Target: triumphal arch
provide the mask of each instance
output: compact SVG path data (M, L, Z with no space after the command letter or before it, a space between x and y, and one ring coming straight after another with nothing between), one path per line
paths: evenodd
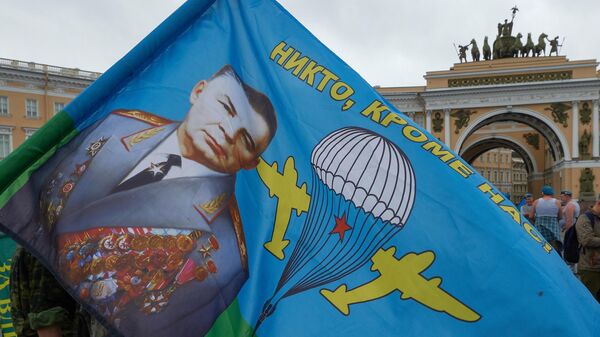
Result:
M412 118L470 163L489 150L497 148L511 149L521 157L527 171L527 188L538 196L544 183L551 185L557 190L567 189L572 191L575 198L585 201L600 193L600 136L599 121L600 76L597 69L598 63L595 59L571 60L559 54L561 44L558 36L551 39L543 32L534 33L535 43L531 33L515 33L513 26L516 11L513 7L512 20L498 23L498 33L491 45L486 36L481 49L474 38L467 44L458 44L457 51L460 62L445 70L427 72L424 77L427 84L417 87L378 87L379 92L392 104Z

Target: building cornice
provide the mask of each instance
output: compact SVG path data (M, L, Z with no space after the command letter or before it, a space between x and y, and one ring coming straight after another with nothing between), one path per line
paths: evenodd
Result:
M600 162L599 158L594 160L578 160L562 161L552 166L552 172L557 172L563 169L568 168L576 169L591 168L600 168Z
M488 85L464 87L454 87L429 89L419 94L422 96L432 96L449 93L469 93L483 91L514 91L519 90L542 89L570 87L593 86L600 88L600 78L587 78L585 79L579 79L561 80L537 82L515 83L492 85Z
M395 92L393 93L380 93L383 97L391 103L397 108L401 111L406 113L411 112L419 112L423 111L424 103L422 99L419 95L419 93L413 92Z
M449 71L448 73L440 74L430 74L423 76L426 79L453 78L461 78L473 76L488 75L496 75L520 73L537 72L542 71L546 72L551 71L570 70L576 68L597 67L599 63L597 62L589 62L591 63L569 64L549 66L526 67L520 68L514 68L493 70L485 69L467 72L457 71Z
M493 86L486 86L459 88L449 88L429 90L419 94L425 103L424 109L430 110L448 108L471 108L524 105L600 99L600 79L577 80L553 81L538 83L512 84Z
M0 80L17 82L27 84L33 84L42 86L46 85L51 86L59 86L63 88L69 88L79 90L81 90L89 86L93 81L91 80L52 74L46 74L34 72L29 72L16 69L9 69L0 67Z
M60 90L52 89L46 90L34 88L23 88L5 85L0 85L0 91L5 91L10 92L30 94L41 95L47 95L51 96L64 98L73 99L78 95L76 94L69 94L65 93Z
M447 108L453 109L460 108L473 108L541 104L600 99L600 79L576 79L574 80L567 80L530 83L508 84L503 85L434 89L419 93L403 92L381 93L386 99L403 112L421 112L427 110L435 110Z

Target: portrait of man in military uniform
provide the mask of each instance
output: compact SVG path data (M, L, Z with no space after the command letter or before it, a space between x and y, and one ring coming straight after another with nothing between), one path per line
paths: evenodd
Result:
M55 240L57 247L56 259L60 274L74 293L122 331L135 336L153 335L157 336L204 335L218 317L233 301L248 276L246 251L241 221L234 194L235 175L240 169L253 169L275 134L277 123L274 109L268 97L241 81L232 67L227 65L206 80L199 81L190 92L190 108L183 122L171 121L151 113L137 110L116 110L67 144L37 174L43 186L40 197L40 228Z

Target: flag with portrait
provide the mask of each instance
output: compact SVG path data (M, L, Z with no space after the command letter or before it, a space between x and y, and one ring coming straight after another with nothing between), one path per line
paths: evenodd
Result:
M407 118L272 0L190 0L185 4L0 165L0 227L39 258L73 297L115 334L129 337L190 336L393 336L526 336L548 334L554 336L590 336L600 328L600 308L555 252L507 198L442 143Z

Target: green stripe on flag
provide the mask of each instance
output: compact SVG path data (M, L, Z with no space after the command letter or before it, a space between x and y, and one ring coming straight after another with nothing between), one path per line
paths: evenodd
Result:
M242 317L237 297L219 317L205 337L218 337L227 336L250 337L252 333L252 328L248 322Z
M11 197L17 191L26 183L33 172L47 161L56 151L61 146L65 144L73 138L78 132L74 127L73 119L65 112L63 110L49 121L22 145L15 150L5 159L0 162L0 208L4 206Z

